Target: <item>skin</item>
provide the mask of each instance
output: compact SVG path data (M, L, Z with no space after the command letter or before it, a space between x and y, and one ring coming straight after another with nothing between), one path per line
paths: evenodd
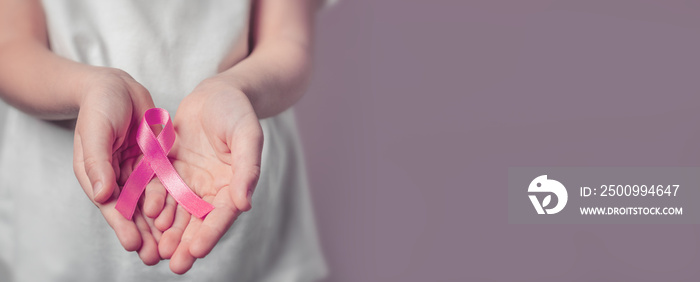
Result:
M196 260L208 254L241 213L252 208L251 198L260 174L260 162L263 140L259 119L274 116L291 107L303 94L311 72L314 17L319 4L317 0L255 0L251 12L251 48L249 55L241 60L221 63L220 73L201 82L180 104L173 121L178 138L169 155L178 172L196 194L214 205L215 209L203 220L191 216L170 197L157 179L151 180L132 220L126 220L114 209L119 189L140 158L134 135L138 122L146 110L154 106L151 96L145 88L122 70L85 65L59 57L48 49L45 18L41 5L37 0L0 0L0 97L14 107L39 118L53 120L77 118L74 142L74 171L86 195L99 209L126 251L136 251L145 264L152 265L169 258L171 271L180 274L187 272Z

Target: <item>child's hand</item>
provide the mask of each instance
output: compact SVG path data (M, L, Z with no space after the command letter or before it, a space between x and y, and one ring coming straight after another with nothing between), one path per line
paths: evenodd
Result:
M196 259L207 255L241 212L251 209L251 197L259 177L263 138L262 128L247 96L237 88L214 77L203 82L187 97L181 103L174 119L174 124L178 135L170 156L176 169L191 188L206 201L213 204L216 208L203 220L193 217L187 221L187 212L178 206L178 215L171 228L164 232L159 245L160 253L163 258L171 258L170 265L172 271L176 273L184 273L189 270ZM166 210L175 210L175 201L167 201Z
M105 68L96 68L92 76L76 89L80 96L80 108L76 124L74 143L74 170L77 178L88 197L94 202L116 234L123 247L128 251L137 251L145 264L152 265L157 263L160 259L157 248L157 242L160 232L154 226L152 219L145 217L137 208L132 221L126 219L114 208L119 191L117 183L122 171L127 176L140 154L134 136L141 117L147 109L154 107L152 99L146 89L123 71ZM163 190L158 210L152 208L151 213L159 213L163 206L165 192ZM159 200L157 196L151 196L146 202L156 207ZM146 189L157 191L162 188L152 184ZM162 193L147 193L151 195L159 195Z

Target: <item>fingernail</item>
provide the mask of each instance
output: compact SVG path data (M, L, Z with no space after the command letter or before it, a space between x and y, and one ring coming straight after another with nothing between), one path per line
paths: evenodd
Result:
M101 181L99 181L95 183L93 187L93 197L96 197L103 188L103 185Z

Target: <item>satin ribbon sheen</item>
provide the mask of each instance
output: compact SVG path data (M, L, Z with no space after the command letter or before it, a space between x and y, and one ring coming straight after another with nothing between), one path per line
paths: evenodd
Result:
M142 159L128 178L120 194L115 207L124 217L131 220L139 198L154 175L158 177L163 185L176 201L191 214L201 218L207 215L214 207L196 195L179 176L167 156L174 143L176 136L169 114L165 109L153 108L146 111L137 132L137 142L144 155ZM156 138L150 126L160 124L165 126Z

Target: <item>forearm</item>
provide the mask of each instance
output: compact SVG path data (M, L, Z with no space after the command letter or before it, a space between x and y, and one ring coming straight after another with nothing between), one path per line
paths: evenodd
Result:
M303 95L311 73L311 54L308 49L293 42L280 42L280 44L264 46L260 46L247 58L217 76L233 84L247 95L259 119L276 115L289 108L300 99Z
M47 47L34 43L17 42L0 45L0 97L11 105L29 114L46 119L65 119L77 117L80 99L78 90L93 67L77 63L60 57L51 52Z
M86 78L85 74L93 68L57 56L48 49L45 18L41 5L38 0L0 0L0 97L12 105L30 114L49 119L62 119L76 117L78 109L77 88L80 84L80 80Z
M320 3L316 0L255 0L253 4L251 15L251 41L252 50L249 56L216 76L232 84L247 96L259 118L264 118L276 115L289 108L302 97L311 74L312 64L313 31L316 12Z

